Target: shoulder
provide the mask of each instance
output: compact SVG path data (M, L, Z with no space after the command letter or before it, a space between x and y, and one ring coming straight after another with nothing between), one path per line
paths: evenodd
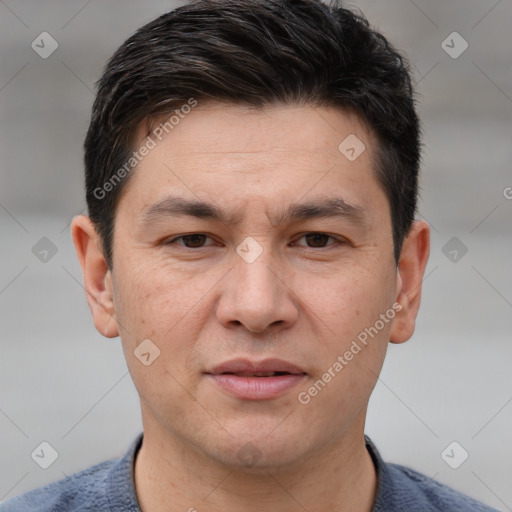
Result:
M481 503L417 471L401 465L383 462L379 452L369 437L365 436L366 446L375 465L377 476L377 490L372 512L497 512L496 510Z
M0 512L98 512L140 512L136 496L133 475L134 460L142 442L142 433L134 441L124 456L116 459L110 459L51 484L31 491L0 504Z
M433 479L410 468L395 464L386 464L390 479L388 489L383 491L391 494L390 499L402 508L395 510L431 512L492 512L496 510Z
M83 512L87 510L106 510L106 482L108 473L117 460L113 459L101 463L46 486L28 492L12 499L0 505L0 512L22 512L26 511L51 512L56 511L63 512L79 510Z

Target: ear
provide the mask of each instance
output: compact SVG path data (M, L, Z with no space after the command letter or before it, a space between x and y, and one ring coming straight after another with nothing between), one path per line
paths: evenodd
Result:
M401 310L396 314L391 331L390 338L391 343L402 343L408 340L414 332L416 319L420 304L422 284L424 274L430 251L430 229L426 221L415 221L412 226L408 235L404 241L399 259L397 279L398 283L396 300L401 306Z
M83 214L74 218L71 225L71 233L76 252L82 269L87 301L92 314L96 330L106 337L112 338L119 335L118 325L115 316L114 297L111 274L101 248L101 240L90 218Z

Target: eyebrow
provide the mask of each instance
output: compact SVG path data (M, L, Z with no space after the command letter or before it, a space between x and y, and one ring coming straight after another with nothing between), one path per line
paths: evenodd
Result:
M295 221L321 218L342 217L355 224L363 226L368 223L367 211L362 207L339 197L333 197L302 203L291 203L284 212L272 213L271 218L272 225L276 226ZM168 196L147 208L142 215L141 222L146 225L173 216L190 216L198 218L215 220L228 225L243 221L245 217L241 209L229 215L216 205L207 202L174 196Z

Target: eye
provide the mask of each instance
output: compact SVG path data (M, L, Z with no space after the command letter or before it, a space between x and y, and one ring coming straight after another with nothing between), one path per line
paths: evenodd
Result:
M297 240L305 239L308 248L322 248L332 246L330 245L343 244L342 240L337 239L327 234L318 232L314 232L310 233L307 233ZM328 243L329 239L334 242ZM304 245L302 244L298 244L295 242L298 245Z
M208 239L213 242L213 240L208 235L199 233L184 235L166 241L164 245L176 245L192 249L196 248L200 248L213 244L204 244Z

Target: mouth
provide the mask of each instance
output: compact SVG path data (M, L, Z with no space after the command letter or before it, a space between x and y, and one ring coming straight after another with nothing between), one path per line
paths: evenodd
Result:
M219 375L234 375L240 377L272 377L286 375L295 375L291 373L284 371L276 371L272 372L235 372L237 373L229 372L224 372Z
M216 366L204 374L224 392L231 396L244 400L268 400L278 398L300 383L307 377L307 373L301 368L288 362L276 359L270 359L258 362L242 359L236 359Z

